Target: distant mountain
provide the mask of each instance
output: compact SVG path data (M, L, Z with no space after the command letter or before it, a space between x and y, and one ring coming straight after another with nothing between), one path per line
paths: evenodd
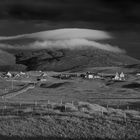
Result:
M77 70L85 69L89 67L97 67L116 66L129 65L136 64L140 63L140 61L128 56L124 54L112 52L100 49L78 49L74 50L66 49L47 49L43 50L33 51L30 50L15 54L16 60L16 64L21 64L26 66L28 68L25 70L38 70L57 71Z
M64 29L60 29L47 31L43 31L35 33L4 37L0 37L0 70L29 70L64 71L80 71L87 68L98 67L119 66L126 65L139 64L140 62L139 60L133 58L126 55L124 50L116 46L112 46L107 43L102 43L99 41L111 40L114 38L113 35L105 31L87 29L69 28Z

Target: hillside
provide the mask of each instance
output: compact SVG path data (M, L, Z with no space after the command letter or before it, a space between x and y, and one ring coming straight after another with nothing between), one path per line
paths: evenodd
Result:
M48 50L44 50L32 51L30 50L15 54L16 60L16 64L21 64L27 66L27 70L38 70L57 71L76 70L78 71L89 67L100 67L113 66L117 66L131 64L135 64L140 63L139 61L124 54L116 53L104 50L98 49L78 49L74 50L66 49L46 49Z

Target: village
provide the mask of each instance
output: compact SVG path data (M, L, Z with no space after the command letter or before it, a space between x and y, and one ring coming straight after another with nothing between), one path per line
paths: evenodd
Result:
M108 79L116 81L125 81L127 78L127 74L124 74L124 72L118 73L117 71L116 74L112 74L98 73L91 72L87 72L85 73L66 73L58 74L50 75L54 78L61 79L66 80L64 79L80 78L87 80L88 79ZM28 79L32 79L37 82L38 81L39 83L39 81L43 82L47 81L48 76L51 76L47 74L49 73L47 72L38 71L34 72L11 72L7 71L9 72L2 72L0 73L0 77L1 79L10 80L23 80L23 81ZM136 76L140 76L140 74L136 74Z
M0 75L1 80L11 81L20 81L29 83L38 82L46 82L49 77L57 79L65 80L69 79L70 80L77 78L81 78L85 80L104 80L119 81L127 81L127 80L130 75L130 74L122 72L117 72L113 74L103 73L92 72L78 73L56 73L58 72L50 74L50 72L38 71L18 72L11 72L7 71L9 72L1 72ZM140 73L137 73L132 75L135 77L139 77L140 75Z

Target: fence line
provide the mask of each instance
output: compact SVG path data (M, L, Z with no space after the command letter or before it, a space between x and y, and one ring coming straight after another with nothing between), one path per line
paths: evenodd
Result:
M42 103L35 101L32 103L9 103L8 105L6 101L3 102L3 107L1 109L0 115L4 116L8 114L10 114L11 112L7 112L9 108L10 107L11 107L15 108L15 112L13 112L11 113L13 114L18 116L22 114L20 114L21 109L25 109L23 108L28 109L26 108L30 107L32 111L31 112L29 111L31 116L35 115L34 114L33 109L34 111L34 108L38 107L40 108L45 106L43 105L45 105L47 109L50 109L50 107L46 105L50 105L52 110L53 106L52 103L50 100L46 100L48 101L44 104L44 103ZM124 116L122 117L121 117L125 123L131 122L136 123L140 123L140 120L138 120L131 118L133 119L128 118L126 114L124 112ZM58 104L64 106L65 111L66 111L66 107L64 103L63 104L63 100L61 100L60 103L56 103L58 106ZM101 111L101 116L104 117L104 112L102 108ZM127 107L126 105L126 110L130 110L129 104ZM108 111L109 108L109 105L107 103L106 107ZM74 105L74 101L72 101L68 103L70 103L70 104ZM115 121L115 119L111 117L110 119L113 121L114 119ZM40 116L42 116L42 113L40 113ZM116 121L118 121L117 118Z

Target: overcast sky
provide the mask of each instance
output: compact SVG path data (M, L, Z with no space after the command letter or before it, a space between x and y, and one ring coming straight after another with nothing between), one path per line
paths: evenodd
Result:
M135 0L1 0L0 3L0 17L3 18L7 18L28 19L37 19L58 20L82 20L86 21L97 20L108 20L117 21L115 20L138 21L140 18L140 12L139 5L140 7L140 2Z

